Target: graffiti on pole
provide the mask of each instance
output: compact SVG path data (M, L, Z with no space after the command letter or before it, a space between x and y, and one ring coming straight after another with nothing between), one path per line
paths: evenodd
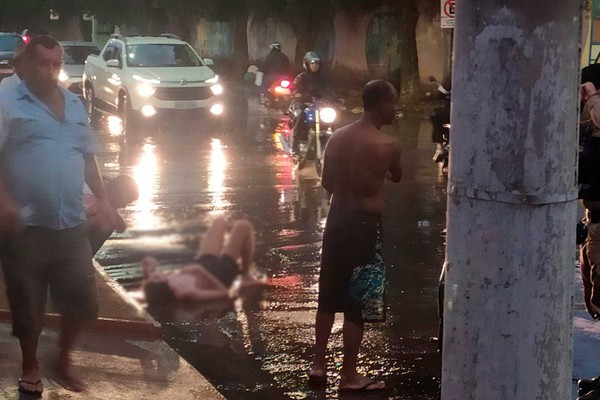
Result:
M456 0L441 0L441 28L455 28L455 8Z

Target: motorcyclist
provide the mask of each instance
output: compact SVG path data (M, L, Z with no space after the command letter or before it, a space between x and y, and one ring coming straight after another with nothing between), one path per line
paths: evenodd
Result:
M270 51L265 60L263 70L263 77L261 94L264 96L273 82L281 77L289 74L290 68L289 58L281 51L282 47L280 43L275 41L270 44Z
M433 126L432 135L432 142L436 143L436 151L433 157L434 162L440 162L445 152L443 143L449 141L449 137L444 138L444 132L445 130L444 125L450 123L451 86L451 77L447 76L437 87L435 96L443 101L442 105L434 110L430 117Z
M330 97L329 81L320 68L321 61L319 55L313 51L308 51L303 58L303 64L305 71L301 73L296 77L292 86L292 93L293 99L290 107L294 120L292 150L294 154L298 153L299 142L308 140L308 133L309 127L304 113L305 103L310 102L315 98L318 99L326 97Z

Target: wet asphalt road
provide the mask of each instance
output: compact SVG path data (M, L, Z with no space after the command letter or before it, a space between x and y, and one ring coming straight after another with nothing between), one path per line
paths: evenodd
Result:
M135 296L139 296L140 260L149 255L156 257L165 269L176 268L191 259L205 230L216 216L248 217L254 224L257 232L256 265L271 279L265 289L246 293L233 306L229 303L181 307L155 312L156 317L167 327L167 342L214 384L227 399L352 399L365 397L360 395L339 395L336 390L342 353L341 318L336 321L330 345L331 355L327 389L313 390L309 388L305 376L312 354L314 316L316 309L319 251L328 204L312 166L294 177L290 161L277 151L272 137L281 116L276 113L265 114L254 97L240 93L230 98L228 114L221 129L212 131L200 126L163 130L123 143L104 129L96 130L99 149L98 161L104 175L113 176L123 173L132 175L140 187L140 199L121 213L130 227L124 234L114 234L96 256L107 271ZM432 337L437 336L437 281L443 259L445 214L445 180L431 159L434 149L430 141L430 124L420 117L405 117L385 131L402 141L404 175L401 184L386 183L386 210L384 214L384 254L388 264L387 323L367 325L360 361L361 371L386 379L389 389L368 399L436 399L440 377L440 357ZM359 117L347 112L343 118L350 121Z

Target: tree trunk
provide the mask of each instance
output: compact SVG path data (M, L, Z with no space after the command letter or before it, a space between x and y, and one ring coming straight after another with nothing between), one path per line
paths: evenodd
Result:
M455 50L451 120L452 126L448 212L446 286L442 373L442 400L570 399L572 387L572 302L576 209L576 179L578 79L580 14L580 3L561 0L534 1L494 0L461 0L456 15Z
M419 15L417 9L416 0L403 0L399 2L398 9L399 20L398 29L398 37L400 44L400 88L399 95L402 103L413 102L417 97L420 91L420 83L416 37L416 29Z
M244 75L248 67L249 61L249 53L247 31L247 27L249 15L247 9L243 12L238 12L233 21L233 57L234 63L232 67L232 79L239 81L243 80Z

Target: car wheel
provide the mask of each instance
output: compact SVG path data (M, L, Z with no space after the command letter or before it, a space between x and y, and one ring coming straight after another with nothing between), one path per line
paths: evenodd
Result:
M119 106L119 116L122 122L123 136L132 135L137 128L136 123L135 116L131 107L128 95L126 93L122 93L120 97Z
M93 88L91 85L85 85L84 96L86 109L88 116L89 121L92 125L98 122L99 118L99 113L96 108L95 103L95 96Z

